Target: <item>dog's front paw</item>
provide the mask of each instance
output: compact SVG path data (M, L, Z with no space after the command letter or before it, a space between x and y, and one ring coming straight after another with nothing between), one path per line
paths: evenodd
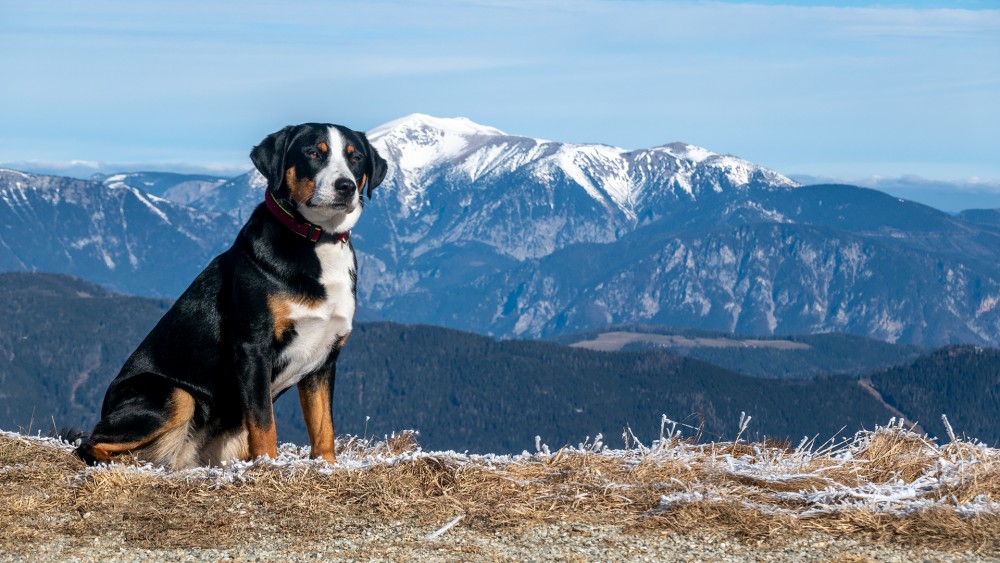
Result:
M327 451L312 449L310 455L310 459L323 460L329 463L334 463L337 461L335 452L331 450L332 451Z

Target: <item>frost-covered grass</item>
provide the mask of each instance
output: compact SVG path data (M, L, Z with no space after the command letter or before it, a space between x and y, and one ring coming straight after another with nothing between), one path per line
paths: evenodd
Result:
M666 418L660 439L646 446L629 435L627 449L611 450L598 439L554 451L538 441L535 452L511 456L422 451L410 431L380 440L348 438L339 441L336 465L308 459L308 449L284 443L277 458L175 472L130 461L87 469L71 455L72 446L52 439L0 432L0 548L15 549L50 540L90 543L109 537L147 547L228 546L277 535L307 542L344 521L445 523L489 530L558 522L615 524L628 533L721 532L756 541L814 532L945 549L1000 551L1000 450L953 436L943 445L896 422L840 440L821 442L806 440L796 446L776 443L701 443L685 438Z

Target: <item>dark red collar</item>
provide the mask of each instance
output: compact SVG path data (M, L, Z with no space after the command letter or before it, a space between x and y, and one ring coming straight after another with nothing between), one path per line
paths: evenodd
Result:
M327 233L320 227L306 221L299 219L278 202L269 189L265 189L265 203L267 208L275 218L287 228L311 242L315 243L321 240L321 238L329 238L336 242L347 242L350 238L350 231L335 234Z

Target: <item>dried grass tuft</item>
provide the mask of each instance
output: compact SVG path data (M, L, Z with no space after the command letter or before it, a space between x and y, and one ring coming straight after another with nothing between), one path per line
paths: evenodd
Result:
M837 443L823 445L737 442L700 444L669 433L648 448L637 442L628 450L609 451L599 441L553 452L540 446L537 454L517 456L472 456L421 451L413 432L404 432L379 440L348 437L338 443L338 464L308 460L298 448L285 444L278 459L172 473L131 461L90 469L74 458L68 445L0 432L0 548L21 552L41 542L58 538L68 542L123 541L138 547L226 547L275 536L302 542L358 531L334 523L348 521L408 521L435 526L462 515L461 525L489 529L571 521L619 525L633 533L727 532L750 541L776 540L815 532L946 549L992 552L1000 551L1000 451L974 442L956 440L942 446L900 425L890 424Z

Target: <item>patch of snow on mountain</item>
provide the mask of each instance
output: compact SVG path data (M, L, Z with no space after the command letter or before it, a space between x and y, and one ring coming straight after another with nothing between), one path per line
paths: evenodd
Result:
M586 151L581 147L569 145L561 148L554 158L554 164L566 174L571 179L580 186L595 200L606 206L608 205L607 201L600 189L591 182L581 165L586 163L586 157L580 158Z
M753 172L758 168L747 161L728 156L718 156L706 162L707 165L718 168L724 171L727 177L733 184L740 185L746 185L750 183Z
M977 317L982 315L994 309L1000 301L1000 296L994 295L990 295L982 299L978 308L977 307L976 315Z
M430 130L423 130L408 138L409 142L400 148L399 155L396 161L397 168L406 176L415 176L424 168L435 162L448 159L457 155L464 150L469 142L462 136L444 134L440 131Z
M872 334L876 337L891 343L897 342L901 336L905 326L903 322L898 318L883 310L878 312L875 316L874 325L872 328Z
M166 201L150 194L146 194L137 189L132 188L133 195L153 213L159 217L165 224L170 224L170 220L166 214L154 204L154 200L160 203L166 203Z
M472 182L490 174L508 172L517 168L522 160L517 158L517 150L508 143L504 142L497 144L490 144L468 154L458 167Z
M410 129L418 127L431 128L457 135L506 135L502 130L476 123L465 117L447 118L436 117L420 113L415 113L410 115L391 121L370 130L367 134L369 140L373 141L392 132L403 129Z
M115 270L116 266L115 262L107 251L103 246L99 246L98 249L104 262L108 269Z
M166 224L170 224L169 218L156 204L165 204L169 201L144 192L123 182L126 178L126 174L119 174L114 176L107 178L104 183L108 189L115 190L124 190L130 193L141 203L157 216Z
M255 169L250 172L249 183L248 181L250 187L256 190L263 190L267 185L267 181L265 177L258 171Z
M427 181L425 177L440 164L456 158L468 148L472 139L478 137L503 136L502 132L493 128L479 125L465 118L438 118L422 114L413 114L372 129L367 135L371 143L390 164L385 183L393 187L405 217L417 212L423 204Z
M678 174L671 178L668 184L669 187L678 187L687 194L693 196L694 194L694 190L690 174Z
M621 156L627 151L619 148L602 145L591 145L579 151L584 163L600 174L600 187L629 218L633 220L637 217L634 209L635 203L635 184L630 175L627 161Z
M416 176L422 170L435 163L447 160L458 155L469 145L469 137L505 135L501 130L477 124L466 118L438 118L423 114L414 114L389 122L369 131L367 135L371 143L379 150L392 154L396 157L394 162L400 173L407 177ZM391 145L395 150L389 150Z
M678 142L669 144L657 148L679 159L696 163L700 163L713 156L718 156L717 154L701 147Z

